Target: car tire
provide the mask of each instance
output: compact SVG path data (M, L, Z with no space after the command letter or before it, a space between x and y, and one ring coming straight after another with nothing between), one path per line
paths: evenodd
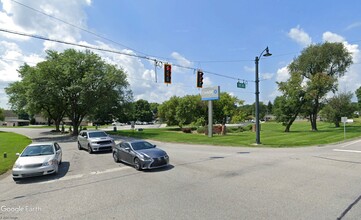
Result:
M141 166L139 158L135 158L134 161L134 168L140 171L141 170Z
M93 153L92 149L89 143L88 146L88 153L91 154Z
M81 150L82 148L80 142L78 140L78 150Z
M120 161L118 157L116 152L113 152L113 158L115 162L115 163L119 163Z

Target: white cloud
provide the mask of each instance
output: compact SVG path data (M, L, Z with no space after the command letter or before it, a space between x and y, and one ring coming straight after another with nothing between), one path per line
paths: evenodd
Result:
M324 41L333 42L342 42L345 47L351 54L353 59L354 64L350 66L349 70L347 71L343 77L339 78L339 90L345 90L353 92L361 86L361 72L358 63L360 63L361 61L359 46L359 45L355 44L351 44L345 40L345 38L335 33L330 32L326 32L324 33L323 34L323 39ZM357 83L354 82L359 82Z
M255 67L244 66L243 69L247 72L255 72Z
M289 73L288 68L286 65L285 67L283 67L277 70L277 74L276 79L277 82L282 82L287 81L289 77Z
M181 66L186 67L192 67L193 65L193 63L177 52L172 52L171 55L171 57L175 59L175 63ZM190 70L185 68L174 66L172 68L173 73L174 72L176 72L183 73Z
M262 73L261 75L261 79L264 80L268 80L273 78L274 74L272 73Z
M17 70L21 64L22 66L24 62L26 62L30 65L34 65L38 62L42 60L42 58L35 54L25 55L25 53L21 50L17 44L10 42L4 41L0 41L0 58L1 56L0 65L0 81L9 82L11 82L16 81L20 79Z
M360 27L361 27L361 22L354 22L356 23L351 24L346 27L346 30L349 30L354 29Z
M323 41L332 42L330 43L337 42L343 42L346 40L343 37L337 34L330 32L324 32L323 35Z
M312 42L312 40L310 36L302 29L298 26L294 28L293 28L288 32L288 36L293 40L295 41L302 46L305 47L311 44Z
M76 28L38 12L36 10L40 11L74 25L79 27L86 28L86 15L83 9L84 6L89 6L92 1L82 0L69 0L65 1L61 0L54 0L50 3L46 0L28 1L22 4L35 9L33 10L15 2L8 0L1 0L3 8L3 10L0 14L0 22L1 26L7 29L39 35L62 40L74 42L81 38L80 30ZM6 34L5 36L12 39L19 36ZM22 38L21 39L29 40L29 38Z

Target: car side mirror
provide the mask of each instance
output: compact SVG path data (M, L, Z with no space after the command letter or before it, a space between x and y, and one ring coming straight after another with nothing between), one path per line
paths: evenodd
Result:
M156 145L153 145L153 147L156 147Z
M126 151L130 151L130 148L128 147L125 148Z
M16 156L20 156L20 153L16 153Z

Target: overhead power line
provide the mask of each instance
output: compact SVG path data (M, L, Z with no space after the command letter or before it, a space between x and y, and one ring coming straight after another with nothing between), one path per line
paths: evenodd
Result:
M128 56L153 61L155 66L165 63L169 63L169 62L146 56L139 56L141 55L127 53L115 50L108 49L92 46L80 44L54 39L53 39L38 35L24 33L22 32L14 31L0 28L0 31L12 34L29 37L58 43L75 46L93 50L96 50L106 52L114 53L116 54ZM203 70L204 73L208 73L208 74L226 78L231 79L237 80L250 81L251 80L242 79L235 77L225 75L205 70ZM197 68L186 66L175 64L171 64L174 66L182 68L191 70L195 71L199 68Z
M140 54L146 55L148 55L144 53L133 48L132 48L120 43L113 40L105 37L94 32L88 30L84 28L78 26L66 21L51 15L39 10L24 4L15 0L11 0L11 1L29 9L37 12L53 19L61 22L78 29L83 31L89 34L93 35L97 37L113 43L123 47L134 51Z

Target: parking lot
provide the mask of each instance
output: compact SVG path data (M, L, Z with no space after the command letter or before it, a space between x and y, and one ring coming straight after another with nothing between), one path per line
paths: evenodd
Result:
M40 129L18 130L40 141L58 140L63 150L63 163L57 175L33 178L15 183L9 174L0 177L0 219L138 219L142 218L155 219L359 219L361 208L359 201L361 197L360 175L361 167L361 140L321 147L290 148L282 149L230 147L221 147L151 142L168 152L171 164L165 168L147 171L138 171L128 165L113 162L111 153L88 154L85 150L78 151L75 138L52 135ZM116 142L122 141L120 137L116 137Z

